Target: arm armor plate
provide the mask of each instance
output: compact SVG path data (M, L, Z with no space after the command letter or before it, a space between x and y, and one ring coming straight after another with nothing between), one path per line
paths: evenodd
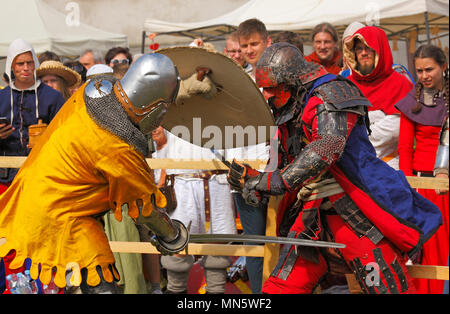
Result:
M317 121L319 138L306 146L300 153L293 162L280 171L283 181L287 184L289 189L293 190L300 186L304 185L315 178L328 169L329 166L339 159L345 147L347 135L349 131L348 121L347 117L349 113L344 110L339 110L331 104L322 104L317 106Z
M149 229L155 234L157 241L157 246L160 246L163 250L159 248L157 249L164 254L172 254L177 253L185 248L189 240L189 232L183 223L174 219L170 219L166 213L154 205L153 210L149 216L144 216L140 213L136 220L136 224L140 224Z
M440 142L437 150L435 163L434 168L434 176L438 173L448 173L449 167L449 127L448 116L442 128L440 136Z

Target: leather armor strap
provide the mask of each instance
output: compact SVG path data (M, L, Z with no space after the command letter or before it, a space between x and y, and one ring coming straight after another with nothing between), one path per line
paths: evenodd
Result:
M390 294L397 294L399 293L397 287L396 280L395 282L394 276L388 265L384 259L380 248L377 248L373 250L373 254L375 259L375 261L378 265L381 272L387 284L387 288L384 285L380 279L379 282L380 286L377 286L378 289L380 293L386 293L388 288Z
M154 107L156 107L159 103L154 104L154 106L148 107L142 110L139 109L133 106L130 100L127 95L123 90L120 80L117 80L114 85L113 90L118 100L126 112L127 114L133 122L133 123L138 124L145 116L147 114L151 111L152 111Z
M281 253L277 264L273 270L271 276L286 280L291 272L296 262L298 257L299 257L319 265L319 252L316 247L301 247L298 251L293 245L285 245ZM298 233L295 231L290 231L287 237L290 238L298 238L300 239L305 238L302 232Z
M365 268L362 264L360 258L356 258L351 261L350 262L350 267L352 268L356 278L361 288L365 293L372 294L377 294L377 293L373 285L366 285L367 274Z
M345 194L340 198L333 202L333 206L336 211L344 221L350 225L359 238L365 236L375 245L379 243L384 237L383 235L369 220L356 205L349 196Z
M291 249L291 246L287 245L283 246L283 247L279 257L277 265L276 265L271 274L271 276L276 277L277 277L279 273L285 262L287 256ZM296 232L291 230L287 236L289 238L294 238L296 234Z
M402 292L404 292L408 290L408 286L406 277L404 272L400 264L396 258L391 264L392 269L393 269L397 276L400 282L401 293Z
M113 89L114 93L115 94L117 99L126 112L127 114L133 122L137 124L138 120L131 107L132 106L131 102L126 94L123 90L119 80L114 83Z
M329 178L327 179L323 179L319 181L308 184L302 187L297 194L297 198L303 201L309 201L323 198L345 192L342 188L336 181L334 178ZM322 209L329 209L327 208L321 208Z

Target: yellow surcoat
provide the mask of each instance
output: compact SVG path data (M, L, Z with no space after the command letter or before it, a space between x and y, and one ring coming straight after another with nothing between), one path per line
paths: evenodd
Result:
M54 280L57 286L64 288L66 268L70 268L74 271L72 279L75 284L79 284L80 270L86 268L88 272L87 283L93 287L101 282L96 267L101 267L105 279L109 282L119 275L113 266L114 258L102 225L93 216L112 210L119 222L122 218L122 205L127 204L129 216L135 219L139 214L136 200L143 203L142 214L147 217L153 209L150 199L155 194L157 207L165 207L166 199L156 187L151 177L150 169L142 153L112 133L98 125L88 114L83 97L84 85L63 106L30 154L7 191L0 196L0 257L7 255L11 250L15 250L16 255L10 266L13 270L23 265L26 258L30 258L32 262L30 272L33 279L39 278L43 284L50 283L52 271L56 271Z

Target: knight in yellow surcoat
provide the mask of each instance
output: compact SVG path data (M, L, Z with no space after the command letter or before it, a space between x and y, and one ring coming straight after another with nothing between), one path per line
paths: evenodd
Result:
M102 225L96 218L111 209L119 222L122 217L122 206L127 205L128 215L138 223L145 224L153 234L154 243L163 254L173 254L182 250L187 245L189 234L183 224L168 217L161 208L166 207L166 199L153 182L150 169L145 159L148 153L148 144L146 135L159 125L169 105L175 101L181 83L176 67L168 57L157 53L145 54L135 62L120 81L110 76L101 76L89 81L67 101L34 147L9 188L0 198L0 257L14 256L8 266L11 270L22 266L28 257L31 261L30 274L33 279L39 278L44 285L53 280L58 287L66 287L66 271L72 270L72 284L86 287L83 293L114 292L112 282L119 277L114 265L114 258Z

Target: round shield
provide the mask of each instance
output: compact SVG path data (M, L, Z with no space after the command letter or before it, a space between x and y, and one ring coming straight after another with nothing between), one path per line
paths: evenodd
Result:
M194 95L181 105L171 104L161 124L168 131L194 144L204 147L212 147L216 149L232 148L253 145L268 142L276 129L274 119L269 106L261 92L251 77L245 72L243 68L232 59L219 52L212 52L202 48L194 47L174 47L160 50L156 52L169 56L177 67L182 80L190 77L199 68L208 68L212 71L207 75L217 86L218 92L215 96L209 99L201 95Z

